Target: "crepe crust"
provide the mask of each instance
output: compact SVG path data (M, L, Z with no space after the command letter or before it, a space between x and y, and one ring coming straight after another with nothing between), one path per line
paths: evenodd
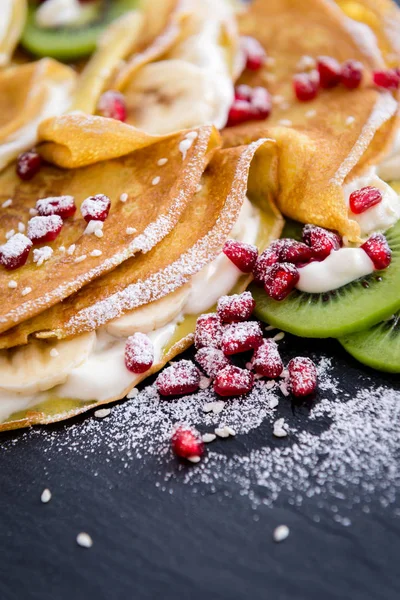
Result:
M6 29L0 39L0 67L7 66L19 41L22 31L24 27L27 13L27 0L3 0L3 11L5 10L7 15L10 14L10 19L7 24ZM3 12L2 19L5 18L4 13Z

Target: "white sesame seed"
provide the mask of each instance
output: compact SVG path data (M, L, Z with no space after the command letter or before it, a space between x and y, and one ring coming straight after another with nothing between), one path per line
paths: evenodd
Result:
M201 460L199 456L191 456L187 458L187 460L195 464L199 462L201 461L199 460Z
M69 246L67 250L67 254L70 255L71 255L75 252L76 246L77 245L73 244Z
M273 533L273 540L278 543L284 541L289 535L290 531L287 525L281 525L277 527L276 527Z
M15 235L15 231L16 230L12 229L8 231L5 236L7 240L8 240Z
M102 251L97 249L94 250L90 252L90 256L94 257L98 257L102 255Z
M267 331L271 331L276 329L277 328L271 325L267 325L269 326L265 327L266 332Z
M349 126L350 125L354 123L355 121L355 117L353 116L348 116L346 119L345 124Z
M4 202L3 202L2 206L3 208L7 208L12 205L13 201L12 199L9 199Z
M236 435L236 431L232 428L228 426L225 426L225 430L227 431L230 436L234 436Z
M8 282L8 288L12 289L16 289L18 284L17 283L16 281L12 280Z
M99 238L102 238L104 234L102 230L101 229L97 229L94 231L94 235Z
M279 418L273 425L273 435L276 437L285 437L287 436L287 432L285 428L286 424L285 426L284 418Z
M77 535L77 536L76 540L79 546L86 548L88 548L92 547L93 543L92 539L89 534L85 533L86 532L82 532Z
M215 440L217 436L215 434L211 433L204 433L202 437L202 441L205 443L209 443Z
M278 124L282 126L288 127L292 126L292 121L288 119L282 119L278 121Z
M50 351L50 356L53 358L55 358L59 356L59 353L57 349L56 348L52 348Z
M129 399L131 399L135 397L139 394L139 390L137 388L133 388L127 395L126 397Z
M160 179L160 176L155 176L157 177L154 177L152 181L152 185L157 185L160 181L161 177Z
M41 502L44 503L48 503L50 500L52 496L52 495L49 489L47 488L45 489L44 489L41 495Z
M163 166L168 162L168 158L162 158L158 160L157 163L158 166Z
M310 109L312 110L308 110L305 114L306 118L311 118L315 116L316 116L317 112L315 109Z
M204 404L202 408L203 412L208 413L212 411L213 409L213 402L209 402L209 403Z
M123 204L124 203L128 200L128 194L126 193L122 193L120 196L120 200Z
M83 255L76 257L74 260L75 263L79 263L84 261L85 259L86 261L87 255Z
M97 232L95 231L97 230L102 230L104 225L104 221L95 220L91 220L87 225L85 231L84 230L84 235L89 235Z
M25 296L32 292L32 288L30 287L26 287L22 290L21 295L24 296Z
M102 408L104 409L99 409L94 412L94 416L97 418L104 418L110 415L111 411L111 409L109 408Z
M277 333L273 338L273 340L277 341L281 341L285 336L285 333L281 331L282 332Z
M135 228L131 227L127 227L126 230L126 234L128 235L132 235L138 231Z
M18 230L21 234L22 233L25 231L25 227L24 223L20 222L18 224Z
M220 414L223 410L225 407L225 403L222 401L217 401L213 403L213 405L212 412L215 414Z
M218 437L225 438L229 437L230 434L229 433L226 429L226 427L218 427L220 428L215 428L214 432Z
M30 208L29 210L29 214L32 216L36 216L38 213L38 211L34 208Z

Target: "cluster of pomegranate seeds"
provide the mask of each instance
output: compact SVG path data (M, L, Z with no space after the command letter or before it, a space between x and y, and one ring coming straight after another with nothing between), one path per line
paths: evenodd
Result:
M245 68L252 71L258 71L263 65L266 57L266 53L263 47L255 38L248 36L241 36L240 41L241 49L244 55L245 59Z
M303 242L311 247L313 254L313 258L318 261L323 261L333 250L337 250L342 246L342 241L339 235L333 232L317 226L309 224L306 224L303 229L302 236Z
M298 282L300 277L298 270L292 263L277 263L267 268L264 274L263 281L265 290L268 295L275 300L280 301L287 297L288 295L294 288Z
M373 81L376 86L386 89L391 90L395 90L399 89L400 85L400 69L387 69L389 70L375 71L373 74Z
M340 83L348 89L355 89L359 87L362 81L364 68L362 63L356 60L351 59L342 64L341 70Z
M298 100L302 102L307 102L315 99L318 93L319 87L319 77L318 72L314 70L309 73L301 73L294 75L293 80L293 85L295 94Z
M244 273L248 273L252 272L258 257L258 250L256 246L243 242L232 240L227 240L223 248L224 253L238 269Z
M36 203L36 209L39 216L46 216L57 215L63 219L69 218L75 214L76 208L74 197L67 195L64 196L50 197L39 199Z
M154 348L152 343L148 336L139 332L137 332L129 337L126 342L124 355L125 357L125 364L128 370L138 374L146 372L152 365L154 361Z
M377 188L370 186L368 186L361 189L355 191L350 195L349 202L350 207L351 211L355 214L361 214L373 206L380 203L382 200L382 195L381 191Z
M289 378L288 385L290 392L296 397L305 397L315 392L317 385L317 371L315 365L311 359L304 357L296 357L289 362L288 367Z
M255 307L255 302L250 292L246 291L245 293L228 296L223 296L219 299L217 307L217 313L223 323L229 323L243 321L247 321L251 316Z
M361 247L367 254L374 264L375 270L381 270L386 268L390 265L391 261L391 256L392 254L390 248L384 235L380 233L374 233Z
M58 236L63 226L63 220L57 215L53 215L49 216L35 216L28 221L27 230L27 237L35 244L40 244L54 241Z
M202 347L196 352L195 359L207 376L214 378L221 370L230 364L229 360L221 350L213 347Z
M235 88L235 98L228 115L227 127L231 127L248 121L257 120L264 120L270 115L272 107L272 102L271 97L267 89L258 86L253 88L246 85L240 85Z
M332 57L326 56L320 56L317 60L317 67L319 75L321 88L328 89L335 87L340 83L341 77L341 66L339 62Z
M83 202L81 206L81 211L82 215L86 222L90 222L92 220L101 221L105 221L108 216L110 210L111 204L110 198L103 194L97 194L97 195L86 198Z
M240 322L227 325L224 330L221 342L221 348L225 355L230 355L237 354L258 348L262 344L263 338L263 334L259 323L254 321L248 321L246 322Z
M199 458L203 455L205 450L204 444L199 434L195 429L184 426L179 426L174 432L171 439L171 446L174 453L179 457L187 459L195 458Z
M161 396L172 396L188 394L198 390L200 383L200 373L196 366L189 360L182 360L172 364L160 373L156 380L156 386Z
M30 239L21 233L17 233L4 244L5 245L0 246L0 264L4 266L8 270L13 270L22 266L26 263L28 256L33 244Z
M299 263L305 263L309 261L313 258L313 252L311 248L306 244L292 239L284 238L280 240L279 239L275 247L279 254L279 262L287 262L296 264Z
M253 273L254 279L257 284L263 285L264 281L264 276L267 269L279 261L279 247L273 242L266 250L262 252L258 258L254 268Z
M254 382L254 376L251 371L232 365L228 365L223 370L219 372L214 382L214 391L221 396L238 396L249 392L253 388Z
M42 163L42 157L33 149L22 153L18 156L16 166L16 173L22 180L27 181L32 179L39 171L41 167Z
M124 122L127 117L127 108L125 99L124 95L117 91L113 90L109 90L102 94L98 102L97 109L98 114L104 117L110 118Z
M198 350L203 347L213 347L217 348L220 347L223 331L223 326L219 316L215 314L205 314L200 316L197 320L195 332L195 346Z
M265 339L262 344L254 353L251 363L252 367L257 374L270 378L276 378L282 373L284 366L278 350L277 343L271 339Z
M322 56L317 59L317 69L307 73L299 73L293 76L293 86L295 95L299 101L306 102L314 99L318 94L320 88L327 89L333 88L341 84L350 89L355 89L361 84L363 76L363 65L359 62L355 60L348 60L341 65L336 59L326 56Z

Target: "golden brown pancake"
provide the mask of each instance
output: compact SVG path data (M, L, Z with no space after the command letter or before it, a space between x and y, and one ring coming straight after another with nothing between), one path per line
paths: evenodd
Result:
M1 4L2 16L1 14L2 24L2 31L0 34L0 68L6 66L10 63L13 53L19 41L25 22L27 11L27 0L2 0Z

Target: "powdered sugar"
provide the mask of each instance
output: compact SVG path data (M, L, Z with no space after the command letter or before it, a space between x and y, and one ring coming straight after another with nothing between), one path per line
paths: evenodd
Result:
M49 246L45 246L38 249L34 249L33 254L33 261L38 267L42 266L44 262L50 259L53 253L53 249Z

